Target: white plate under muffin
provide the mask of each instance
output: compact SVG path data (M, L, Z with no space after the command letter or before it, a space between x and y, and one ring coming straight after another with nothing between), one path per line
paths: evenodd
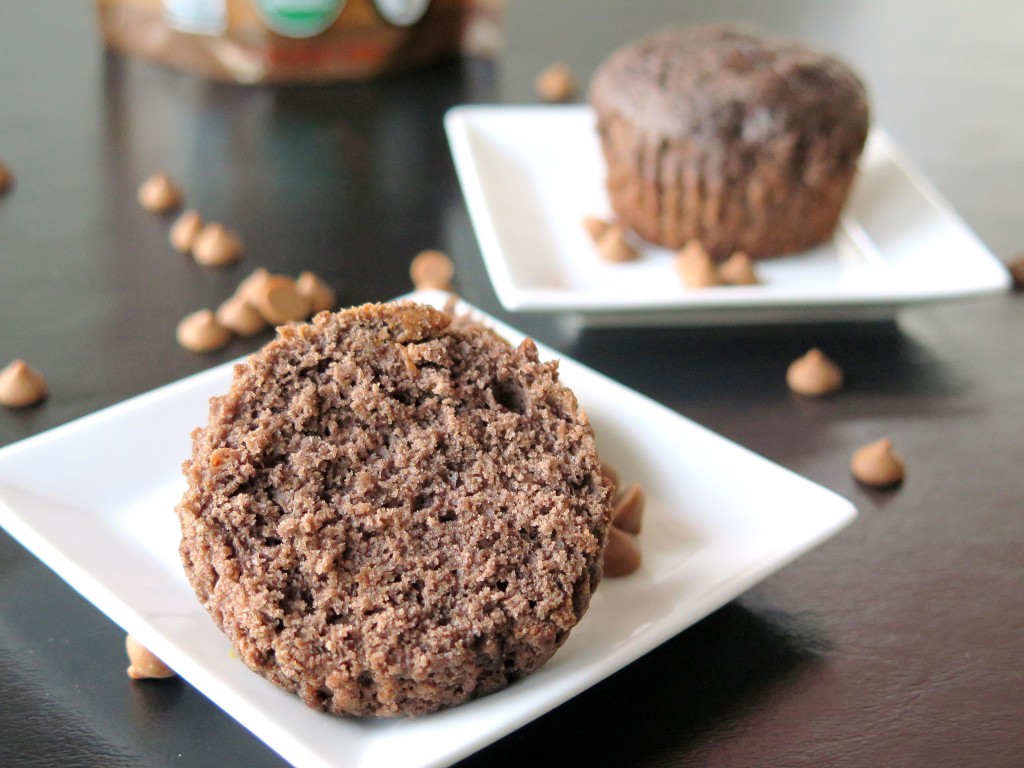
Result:
M444 711L414 719L377 720L335 717L309 709L297 698L255 674L230 653L230 643L200 605L186 579L178 553L180 531L174 509L185 487L179 466L190 450L189 430L207 417L209 396L227 391L233 364L224 364L0 450L0 525L108 616L169 664L180 675L291 763L304 768L415 768L448 765L538 717L620 669L737 596L853 521L856 511L847 500L715 434L626 387L563 356L559 374L583 404L597 433L600 455L628 482L640 482L647 498L644 527L639 536L644 563L634 575L602 582L585 617L546 666L502 691ZM483 320L516 345L523 334L482 315ZM414 293L410 298L443 306L446 293ZM557 356L551 349L538 345L542 360Z
M756 262L763 285L687 290L674 269L672 251L641 242L641 259L621 265L602 262L581 223L584 216L612 217L604 183L604 167L590 107L573 106L458 106L449 111L445 121L454 161L488 273L502 306L511 311L563 313L582 323L600 325L661 324L717 324L888 319L903 306L979 296L1007 290L1011 282L1005 268L903 155L883 130L875 129L869 137L854 187L833 239L801 254Z

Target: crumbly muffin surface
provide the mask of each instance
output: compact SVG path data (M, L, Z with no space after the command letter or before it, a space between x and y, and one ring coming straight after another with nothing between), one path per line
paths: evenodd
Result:
M598 69L589 90L608 171L607 184L612 205L619 217L647 240L677 249L696 239L719 261L739 249L756 258L803 250L827 238L835 228L839 212L846 199L867 134L869 112L865 88L856 74L843 62L804 43L734 24L710 24L658 32L615 51Z
M797 40L765 33L751 27L724 23L665 30L618 50L603 64L594 80L591 99L633 121L648 136L665 139L714 138L724 142L752 144L782 136L793 130L822 133L837 129L854 114L866 111L866 96L860 79L846 64ZM849 126L849 130L866 129L864 124ZM858 122L863 123L867 114L860 114Z
M592 433L571 392L558 383L556 363L542 363L529 339L515 349L485 329L455 324L442 312L408 302L360 307L334 314L323 313L308 325L281 328L278 338L237 367L229 393L211 400L209 425L193 432L193 454L183 467L189 486L177 509L182 528L181 557L195 592L248 666L316 708L339 714L381 716L422 714L497 690L544 664L584 613L598 581L610 510Z

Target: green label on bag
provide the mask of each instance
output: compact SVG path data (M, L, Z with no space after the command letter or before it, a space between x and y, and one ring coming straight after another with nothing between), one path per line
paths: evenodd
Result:
M333 24L344 8L346 0L254 0L254 4L269 28L281 35L297 38L311 37L321 33Z

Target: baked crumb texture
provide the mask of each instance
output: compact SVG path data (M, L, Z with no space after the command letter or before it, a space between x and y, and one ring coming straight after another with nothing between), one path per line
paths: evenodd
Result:
M755 259L801 251L830 237L851 186L868 129L868 103L863 83L847 65L804 44L738 25L714 24L663 31L621 48L606 60L595 74L590 93L607 168L607 185L611 203L620 220L649 241L677 249L692 240L699 241L713 258L720 261L739 249Z
M209 425L193 432L193 456L183 464L189 487L177 508L182 530L181 557L197 595L248 666L319 710L358 716L420 715L498 690L545 664L582 616L599 581L610 516L610 485L602 475L591 429L571 392L558 383L557 362L540 362L532 340L512 348L497 335L424 306L403 302L319 314L311 324L281 327L277 338L237 367L229 393L211 400Z

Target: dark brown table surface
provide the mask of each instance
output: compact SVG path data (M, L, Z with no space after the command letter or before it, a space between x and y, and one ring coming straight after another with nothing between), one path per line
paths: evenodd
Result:
M613 46L661 25L720 17L748 19L807 38L844 56L865 75L875 116L998 257L1008 262L1024 244L1024 43L1024 5L1016 0L964 3L951 0L721 1L511 0L506 19L506 51L497 63L449 63L384 82L317 89L232 88L103 53L88 2L0 2L0 158L17 173L17 187L0 201L0 365L21 356L46 374L53 392L44 405L20 412L0 410L0 445L8 444L249 351L265 339L240 341L212 356L189 353L176 346L172 329L187 311L217 303L256 265L291 273L313 268L337 287L345 304L388 298L408 290L407 261L419 249L437 246L453 254L459 291L468 300L705 425L853 500L861 514L850 528L626 669L465 761L466 766L577 765L700 766L1007 766L1024 764L1024 439L1024 300L1014 294L902 311L894 323L707 329L642 329L569 332L551 316L520 317L502 313L485 274L442 131L442 114L462 102L534 103L533 79L545 64L562 57L584 80ZM123 632L5 534L0 533L0 764L24 766L272 766L282 761L185 682L134 685L124 674ZM243 263L221 271L200 268L169 252L166 220L141 212L133 199L139 180L158 168L180 179L198 209L239 229L249 246ZM846 390L827 401L800 401L782 383L787 362L814 344L828 351L847 372ZM883 436L891 437L910 465L908 481L895 492L859 488L846 469L853 448Z

